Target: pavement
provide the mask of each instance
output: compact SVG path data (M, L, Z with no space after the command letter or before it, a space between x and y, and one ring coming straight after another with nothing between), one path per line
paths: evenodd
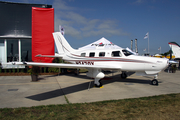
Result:
M159 85L157 86L149 85L153 77L149 77L137 76L133 74L126 79L121 79L119 73L112 73L106 74L106 77L102 81L104 88L94 88L94 83L93 79L86 77L85 73L81 73L79 76L71 75L72 74L66 75L55 76L51 75L43 75L39 76L39 81L35 82L31 82L31 76L0 76L0 108L9 108L28 107L44 105L66 104L73 103L84 103L109 100L114 100L130 98L135 98L173 93L180 93L180 71L176 71L176 73L161 72L158 77Z

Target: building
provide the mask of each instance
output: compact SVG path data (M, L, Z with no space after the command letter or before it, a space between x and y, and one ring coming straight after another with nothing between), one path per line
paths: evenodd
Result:
M52 8L52 5L42 4L30 4L20 3L4 2L0 1L0 17L1 15L0 24L0 62L2 63L14 61L20 61L18 62L27 61L34 61L33 59L32 53L34 56L34 50L37 53L37 49L41 49L39 47L45 45L35 46L37 45L32 45L33 41L32 41L34 37L34 41L34 43L38 42L36 40L41 43L46 43L46 41L50 41L44 38L42 39L44 40L37 38L42 36L41 34L46 37L47 36L42 33L48 33L51 37L54 30L54 8L51 14L52 14L50 19L53 20L52 24L50 24L51 26L51 31L48 31L48 29L43 29L45 28L49 28L45 25L49 25L49 21L46 21L45 17L49 19L49 17L47 17L49 13L46 11L41 15L42 14L38 11L42 12L41 10ZM38 21L40 21L38 25L33 23L33 20ZM12 66L6 66L3 68L12 68ZM41 33L37 35L37 31L41 31ZM50 50L53 51L50 53L54 54L54 50ZM52 49L54 49L54 43L53 41L53 45ZM35 17L32 18L33 14L33 12ZM41 23L42 18L44 22ZM40 52L39 52L39 54L45 54ZM52 41L53 37L52 36L51 41Z

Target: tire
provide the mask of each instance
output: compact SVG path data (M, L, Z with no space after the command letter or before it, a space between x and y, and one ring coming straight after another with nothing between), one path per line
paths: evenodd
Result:
M151 84L154 85L158 85L158 81L155 79L151 81Z
M126 79L127 78L127 74L124 72L122 72L121 77L122 79Z

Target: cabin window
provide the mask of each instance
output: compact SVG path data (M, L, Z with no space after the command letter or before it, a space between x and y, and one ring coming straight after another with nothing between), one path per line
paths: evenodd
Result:
M99 57L104 57L105 56L105 52L100 52L99 55Z
M86 53L81 53L81 57L85 57Z
M134 55L134 54L127 50L122 50L122 52L123 52L125 56Z
M91 52L90 54L89 52L89 57L94 57L95 56L95 52Z
M111 55L113 57L121 57L121 52L119 51L113 51Z

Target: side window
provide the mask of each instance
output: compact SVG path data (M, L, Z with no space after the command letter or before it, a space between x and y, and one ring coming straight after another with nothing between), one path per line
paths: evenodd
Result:
M121 57L121 55L120 51L112 51L112 52L111 56L114 57Z
M86 53L81 53L81 57L85 57Z
M89 57L94 57L95 56L95 52L91 52L90 54L89 52Z
M122 50L122 52L123 52L125 56L134 55L134 54L127 50Z
M104 57L105 56L105 52L100 52L99 55L99 57Z

